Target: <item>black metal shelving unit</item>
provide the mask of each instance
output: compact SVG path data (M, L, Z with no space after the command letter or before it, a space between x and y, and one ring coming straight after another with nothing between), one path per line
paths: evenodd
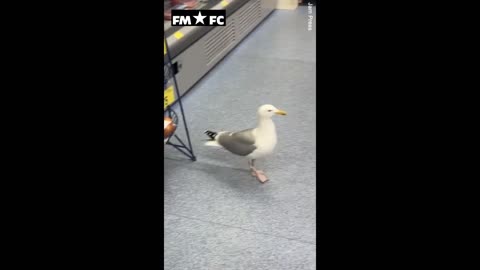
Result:
M170 104L166 107L164 106L164 117L166 116L170 117L177 126L177 131L180 126L178 122L183 122L183 126L185 129L186 138L186 143L178 136L176 130L169 138L165 139L165 144L173 147L193 161L196 161L196 158L194 154L190 138L189 131L184 112L181 95L180 95L176 78L171 59L171 55L166 37L164 35L164 57L164 79L164 93L168 88L173 86L176 99L174 103ZM172 105L177 106L180 110L180 119L177 113L172 109ZM172 142L172 138L176 140L176 142ZM169 85L173 80L173 84ZM166 101L164 99L164 105Z

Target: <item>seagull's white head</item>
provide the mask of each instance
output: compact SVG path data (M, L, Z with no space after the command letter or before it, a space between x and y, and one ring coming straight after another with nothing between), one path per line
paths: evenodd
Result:
M257 113L259 117L264 118L270 118L276 114L279 115L286 115L286 112L278 109L272 105L267 104L265 105L260 106Z

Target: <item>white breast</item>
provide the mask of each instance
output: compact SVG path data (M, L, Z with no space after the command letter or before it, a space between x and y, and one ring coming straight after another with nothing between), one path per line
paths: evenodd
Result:
M273 151L277 143L277 137L275 127L271 120L264 123L260 123L258 127L254 130L255 138L256 136L255 143L257 149L251 153L248 157L254 159L263 157L271 154Z

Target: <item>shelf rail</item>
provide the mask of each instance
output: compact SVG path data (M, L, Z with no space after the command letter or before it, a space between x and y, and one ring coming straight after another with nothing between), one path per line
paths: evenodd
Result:
M164 91L169 80L173 79L173 85L177 101L172 104L169 104L164 110L164 117L166 113L174 122L178 126L178 121L182 121L185 129L186 137L187 144L185 144L181 138L174 133L173 135L168 138L165 144L173 147L193 161L196 161L196 157L193 151L188 126L187 124L183 106L175 74L173 70L173 65L171 60L171 56L167 40L164 35L164 56L167 55L167 63L164 62ZM172 106L177 105L177 103L180 109L181 119L178 118L177 114L173 111ZM170 142L172 138L176 138L177 143Z

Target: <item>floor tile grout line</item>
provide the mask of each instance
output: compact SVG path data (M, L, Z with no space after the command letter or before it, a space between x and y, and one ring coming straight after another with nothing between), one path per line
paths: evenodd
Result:
M202 165L206 165L212 167L218 167L222 169L230 169L245 172L250 172L248 169L248 165L245 165L245 168L242 167L242 168L225 165L221 164L217 164L209 162L205 162L208 160L203 160L197 159L196 163L190 168L196 169L195 168L195 167L197 164ZM178 160L171 159L173 158L166 157L167 160L176 162Z
M189 217L181 215L169 213L165 213L165 214L179 217L203 222L222 226L229 227L242 230L264 235L289 240L311 245L316 246L316 243L314 243L298 239L290 238L278 235L270 234L253 230L247 229L240 227L230 225L201 219Z
M241 52L237 55L232 55L232 58L239 58L258 61L259 58L269 60L283 61L290 62L299 62L305 64L311 64L315 65L316 63L316 61L307 61L299 59L283 58L276 57L272 57L262 56L258 57L254 55L245 52Z

